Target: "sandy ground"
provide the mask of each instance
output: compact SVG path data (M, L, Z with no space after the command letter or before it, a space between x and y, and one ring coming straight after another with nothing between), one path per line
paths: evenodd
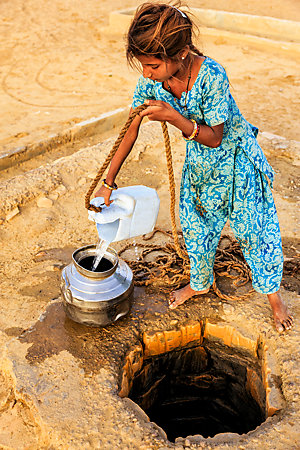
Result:
M153 425L147 423L125 402L118 397L117 390L121 366L127 351L144 331L159 330L169 327L172 319L181 323L206 317L217 322L231 324L248 336L254 338L263 333L279 370L285 404L283 411L248 436L241 436L238 441L192 444L192 448L296 449L299 443L299 326L284 336L276 335L267 299L257 294L247 303L221 302L211 292L200 301L195 299L176 311L168 311L166 297L152 291L136 290L131 315L105 330L96 330L74 324L66 318L62 306L59 286L61 269L70 262L72 251L81 246L97 241L96 229L87 219L83 198L91 181L112 145L112 140L86 149L29 173L24 184L24 199L41 171L49 177L39 188L40 195L50 200L47 207L38 207L35 200L27 203L13 220L1 223L1 292L0 337L2 345L0 388L0 447L15 449L27 448L38 449L44 448L159 449L174 448ZM0 59L2 82L0 105L5 117L0 134L1 151L45 138L80 121L128 104L138 75L127 68L120 36L107 35L100 30L107 25L109 11L137 5L135 1L53 1L45 7L40 1L0 2L2 22ZM234 96L247 119L266 131L299 140L299 109L296 104L299 87L299 68L296 62L286 55L259 51L247 46L234 46L222 38L214 38L201 43L204 52L220 61L228 71ZM121 174L119 181L121 185L141 183L157 188L162 204L158 225L169 228L167 179L160 130L152 124L148 128ZM290 160L276 157L276 152L266 148L269 158L277 173L274 194L282 231L285 257L295 259L299 254L299 168ZM266 1L238 2L230 1L230 10L296 20L300 11L296 1ZM283 296L294 316L299 318L299 279L285 272ZM177 186L184 154L184 145L173 135L173 152ZM190 6L229 9L227 1L188 2ZM15 178L10 182L22 189L22 180ZM189 445L177 444L179 450Z
M138 75L128 69L124 56L123 36L117 35L108 37L102 30L108 23L109 13L114 10L135 6L138 2L131 0L109 2L105 0L98 2L91 0L52 2L45 8L44 4L35 0L24 1L0 2L1 27L0 74L2 81L0 89L0 107L5 120L1 122L0 137L0 152L44 139L83 120L113 109L130 104L132 94ZM206 54L217 59L228 71L234 95L249 120L255 123L262 129L293 139L299 139L299 130L296 126L299 121L299 114L296 110L296 90L299 86L299 71L294 61L281 54L257 52L246 46L239 47L230 45L222 38L213 38L199 44ZM209 0L188 2L188 6L212 8L276 17L292 20L300 20L299 8L296 0L284 1L284 8L281 0L265 1L230 2Z

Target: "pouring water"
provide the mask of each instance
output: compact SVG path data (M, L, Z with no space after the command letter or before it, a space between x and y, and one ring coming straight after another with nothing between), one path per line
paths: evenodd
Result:
M159 207L159 197L154 189L144 186L130 186L119 189L111 194L112 204L108 207L103 204L104 200L102 197L95 197L90 203L97 207L101 206L101 212L96 212L89 209L89 219L96 222L97 229L100 241L97 246L92 268L92 271L96 271L110 243L120 241L142 235L153 231L157 218ZM135 256L137 261L139 258L139 249L134 241Z
M96 270L102 259L110 243L110 242L103 239L100 239L98 243L96 249L96 253L93 262L92 271L96 271Z

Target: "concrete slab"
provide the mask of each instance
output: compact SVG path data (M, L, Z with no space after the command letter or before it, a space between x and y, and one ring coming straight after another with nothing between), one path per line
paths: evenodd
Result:
M190 8L191 12L197 20L198 24L202 27L209 28L214 28L244 34L252 35L281 41L294 42L300 43L300 29L299 22L288 20L284 20L271 17L246 14L200 8ZM110 13L109 24L112 29L125 32L131 22L136 8L131 8Z
M199 22L201 26L220 29L243 34L247 34L282 41L282 40L300 43L300 31L299 22L279 19L271 17L253 15L223 11L218 11L209 9L193 8L192 11Z
M240 44L249 44L255 48L274 50L293 54L293 57L300 58L300 29L299 22L288 20L284 20L271 17L260 16L198 8L190 8L192 13L198 26L200 27L202 37L209 36L213 36L225 38L226 40L236 42ZM109 22L109 26L104 30L108 33L117 34L125 34L130 24L136 8L131 8L110 13Z
M20 163L28 160L36 156L44 153L52 149L81 138L103 133L108 131L112 131L127 119L129 112L130 106L103 113L99 117L94 117L76 124L75 126L61 132L61 133L49 136L48 139L35 143L0 152L0 170L15 166Z

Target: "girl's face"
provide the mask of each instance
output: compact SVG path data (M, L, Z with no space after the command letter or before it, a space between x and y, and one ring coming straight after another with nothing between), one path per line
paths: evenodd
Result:
M157 58L151 56L139 55L137 58L141 64L143 71L143 76L150 79L154 81L163 82L171 78L174 74L178 72L182 65L181 63L178 63L171 60L163 61Z

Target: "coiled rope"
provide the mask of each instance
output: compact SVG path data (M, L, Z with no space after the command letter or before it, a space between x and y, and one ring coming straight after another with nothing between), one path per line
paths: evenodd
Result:
M177 232L175 213L175 184L169 135L166 122L161 122L164 140L169 180L170 202L171 232L162 230L156 228L153 233L143 240L151 239L157 231L162 232L167 236L173 238L173 243L169 242L164 245L159 245L144 243L128 244L119 251L120 255L130 248L136 246L142 249L138 261L128 260L124 258L133 271L134 275L135 285L142 286L157 283L161 286L160 289L164 290L175 289L189 282L190 272L190 267L188 255L183 241L182 234ZM220 291L216 283L216 276L225 276L232 279L235 286L242 286L251 280L251 272L243 257L241 250L238 243L228 236L222 236L221 243L225 238L230 242L221 250L220 243L216 253L214 268L214 280L212 288L216 295L221 298L227 300L241 300L249 297L252 293L253 289L243 295L239 296L228 295ZM122 129L112 149L108 155L93 181L85 197L85 207L96 212L101 212L101 207L96 207L90 203L91 196L118 149L124 137L135 117L149 106L144 104L135 109L131 114ZM146 256L157 251L159 256L152 257L151 261L146 260ZM238 272L238 275L231 274L232 271Z

